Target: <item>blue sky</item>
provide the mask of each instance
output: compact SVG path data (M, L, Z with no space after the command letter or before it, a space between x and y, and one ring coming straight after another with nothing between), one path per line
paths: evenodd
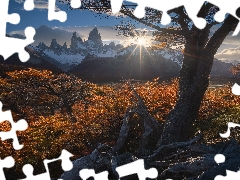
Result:
M34 0L35 4L35 9L29 12L24 10L23 7L25 0L9 0L9 14L14 13L18 13L21 18L20 24L14 25L8 23L7 26L6 32L10 34L24 34L23 31L26 27L31 26L35 28L38 34L38 39L35 39L35 45L41 41L44 37L47 32L40 31L47 28L38 28L44 25L50 27L54 27L54 29L48 29L50 34L61 34L62 38L63 39L59 39L60 44L70 40L70 34L75 31L84 39L86 39L90 30L97 26L104 42L108 43L112 41L118 42L127 41L127 38L123 37L116 36L118 32L110 28L115 25L119 24L119 20L118 20L113 16L108 19L96 17L95 18L94 13L86 10L82 11L76 10L69 10L67 5L60 3L56 0L56 10L62 10L66 12L68 17L66 21L62 23L56 20L52 21L48 21L48 0ZM219 48L218 52L215 57L223 60L234 59L240 60L240 35L233 37L230 34L225 40L221 47ZM45 36L46 44L50 43L51 39L47 40ZM52 38L58 38L57 36Z
M117 43L123 42L127 41L127 38L117 36L117 31L112 28L120 22L115 16L111 16L107 19L103 17L95 17L96 13L86 10L70 10L67 4L60 3L56 0L56 5L55 10L57 11L61 10L67 12L67 20L63 23L57 20L48 21L48 0L34 0L35 5L35 9L31 11L25 11L23 7L25 0L10 0L9 7L9 14L13 13L17 13L20 15L21 19L20 23L16 25L10 24L8 22L6 32L11 35L14 34L19 34L24 35L24 29L29 26L31 26L35 28L38 34L34 37L35 41L32 45L36 45L42 41L48 45L50 44L52 38L56 38L59 43L62 44L65 42L69 45L71 37L68 33L76 31L83 39L87 39L89 33L95 26L98 28L104 42L107 44L114 40ZM44 25L55 29L52 30L48 29L46 33L42 31L47 29L42 27ZM48 33L53 34L53 37L48 39L43 35ZM60 38L59 33L62 37Z
M59 9L67 12L68 19L63 23L62 23L56 20L52 21L48 21L47 1L48 0L35 0L35 7L38 7L31 11L25 11L23 8L23 4L24 0L10 0L9 9L9 14L12 13L17 13L20 15L21 19L20 23L18 25L14 25L8 24L7 27L7 33L12 31L21 30L25 29L27 26L31 26L35 28L37 28L42 25L53 26L61 27L74 26L112 26L117 25L119 21L114 17L110 17L109 19L104 19L106 18L101 19L97 17L94 17L93 13L89 11L85 10L84 11L74 10L69 10L66 4L58 3L56 3L56 10Z

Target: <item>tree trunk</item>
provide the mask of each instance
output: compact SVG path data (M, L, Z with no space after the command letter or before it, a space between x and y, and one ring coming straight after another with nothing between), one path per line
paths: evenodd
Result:
M192 85L188 85L187 89L185 85L185 87L183 91L181 91L179 98L174 108L167 117L162 136L160 144L169 144L169 143L185 141L189 139L191 135L191 130L194 122L197 117L201 102L209 84L209 81L208 76L202 77L203 81L201 82L200 82L195 79ZM213 59L209 58L208 61L209 62L207 65L209 70L212 66ZM210 69L209 71L208 69L209 73L210 75ZM186 82L187 84L190 82Z
M228 15L222 26L216 31L210 39L208 37L210 31L207 31L210 29L198 30L194 31L186 37L186 44L185 48L183 65L180 73L179 92L179 97L177 102L173 110L169 114L166 120L162 136L158 144L167 144L175 142L187 141L190 137L191 130L194 122L197 117L200 108L201 102L203 98L209 84L209 77L211 70L213 62L214 56L225 38L237 25L238 21L234 16Z

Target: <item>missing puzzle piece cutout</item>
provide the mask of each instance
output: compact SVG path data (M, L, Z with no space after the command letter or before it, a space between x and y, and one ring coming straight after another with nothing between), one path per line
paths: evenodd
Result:
M16 150L22 149L23 145L20 145L18 140L16 132L19 131L23 131L27 129L28 125L26 121L27 120L22 119L15 123L13 120L12 114L10 110L2 112L2 102L0 102L0 123L5 121L9 121L7 122L11 123L11 130L7 132L0 132L0 136L3 141L7 139L13 139L13 148Z
M94 180L108 180L108 172L106 171L104 171L100 173L96 174L94 169L83 169L79 172L79 176L84 180L86 180L91 177L94 177Z
M136 174L137 174L139 180L145 180L146 178L150 178L152 179L157 178L158 174L158 172L156 168L151 168L147 170L145 168L143 159L140 159L133 162L117 167L116 170L120 178L131 175ZM82 169L81 171L80 169L79 175L83 180L87 180L88 178L92 177L96 180L108 180L108 172L106 171L96 174L94 169Z
M240 86L236 83L235 83L232 88L232 93L235 95L240 95Z
M59 20L61 22L65 22L67 19L67 13L63 11L60 11L56 12L55 10L56 4L56 0L48 0L48 20L50 21L55 20ZM35 6L34 4L34 0L26 0L24 4L24 9L28 11L32 11L33 10Z
M145 169L144 165L144 161L143 159L139 159L139 160L133 162L122 166L117 167L116 169L117 173L118 171L119 177L124 177L129 175L136 174L138 175L139 180L146 180L146 178L150 178L152 179L157 178L158 174L158 172L156 168L151 168L147 170Z
M219 175L214 178L214 180L239 180L240 178L240 171L237 172L226 170L226 176Z
M205 0L199 0L195 1L191 0L171 0L165 1L147 0L149 1L143 0L127 0L128 2L137 3L138 5L134 11L134 15L138 18L143 18L145 14L145 8L148 7L155 9L156 9L163 12L163 15L161 20L161 24L166 25L170 23L171 22L171 18L167 13L167 11L174 9L180 6L184 6L190 19L192 19L192 20L194 24L197 28L202 29L206 26L206 20L197 16L198 13L202 6L205 2ZM223 22L224 19L227 13L231 14L232 15L240 21L240 17L236 14L237 9L240 7L240 1L232 0L227 1L223 0L208 0L208 2L213 4L219 7L220 11L216 13L215 18L216 22ZM120 10L124 0L111 0L112 12L117 14ZM239 33L240 29L240 25L239 23L233 34L233 36L235 36Z
M54 162L60 160L62 160L62 165L61 163L62 168L64 171L68 171L72 169L73 165L70 159L73 155L67 151L63 149L61 154L59 158L54 159L50 160L43 160L44 164L46 171L47 172L37 175L33 175L33 166L29 164L24 165L22 171L23 169L23 172L26 176L26 178L21 180L50 180L50 175L48 165L49 163Z
M35 29L31 27L28 27L25 29L26 39L18 39L14 38L6 37L6 26L8 22L12 24L18 24L20 21L20 16L17 14L8 14L8 12L9 0L3 0L5 1L1 1L0 12L1 21L0 22L0 55L2 55L4 59L5 60L12 55L17 52L19 55L19 57L22 62L26 62L29 58L30 57L28 53L26 52L24 48L30 44L34 42L33 38L35 34Z
M2 160L0 158L0 179L2 180L6 180L3 170L3 168L10 168L14 166L15 162L13 158L14 157L9 156L7 157L6 158Z
M237 172L226 170L226 176L218 175L213 179L215 180L233 180L240 179L240 171ZM225 161L225 156L221 154L216 154L218 155L215 155L214 159L216 163L221 164L219 163L224 163Z
M230 135L231 129L230 128L240 127L240 124L235 123L231 122L228 123L228 128L226 132L227 133L220 133L220 136L223 138L228 138Z
M174 9L180 6L184 5L189 16L193 21L196 26L200 29L203 29L206 25L206 20L197 16L198 12L201 8L204 2L205 1L198 0L200 1L184 0L171 0L165 1L147 0L149 1L143 0L127 0L127 1L138 4L134 12L134 15L138 18L143 18L145 14L145 8L148 7L162 11L163 13L161 21L161 24L166 25L170 23L171 22L171 18L167 13L168 10ZM123 2L123 0L111 0L112 12L115 13L119 12Z
M55 10L56 4L56 0L48 0L48 20L50 21L55 20L59 20L61 22L65 22L67 19L67 13L63 11L60 11L56 12ZM26 0L24 4L24 9L28 11L32 11L33 10L35 6L34 4L34 0ZM71 0L71 2L70 4L72 8L79 8L81 5L81 0Z

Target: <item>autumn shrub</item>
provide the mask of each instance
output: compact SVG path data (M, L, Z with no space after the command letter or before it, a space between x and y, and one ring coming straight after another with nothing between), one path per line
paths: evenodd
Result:
M82 81L74 76L63 74L58 75L54 74L50 71L35 70L31 68L28 70L8 72L9 78L0 78L0 100L11 109L15 120L19 119L21 112L28 122L29 127L26 131L18 132L19 141L24 144L24 148L18 151L13 150L11 141L1 141L0 152L0 158L12 155L16 161L15 171L19 174L23 165L28 163L33 164L37 172L45 171L43 166L39 166L45 158L50 159L58 157L63 148L74 154L76 158L89 154L99 143L105 143L112 146L117 140L126 108L134 105L136 99L128 82L99 85ZM207 142L215 142L220 137L218 133L225 133L229 121L239 123L239 103L240 97L231 94L231 85L225 85L225 86L213 88L208 88L203 99L198 118L194 124L194 131L201 130ZM169 82L160 82L161 78L146 82L134 82L131 84L144 101L150 114L161 123L163 123L167 115L173 108L177 100L178 86L178 79L174 79ZM126 147L128 151L132 152L136 151L143 128L136 115L132 122L130 136L129 147ZM68 103L76 122L72 123L68 114L64 103ZM8 123L5 122L0 125L0 131L5 131L10 128ZM38 86L37 92L33 87ZM238 138L236 132L234 137Z

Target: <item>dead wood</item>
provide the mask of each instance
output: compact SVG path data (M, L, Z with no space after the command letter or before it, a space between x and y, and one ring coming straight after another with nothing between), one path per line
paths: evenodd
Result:
M124 116L123 123L121 127L120 133L117 141L113 148L112 153L115 154L120 151L124 144L127 138L129 131L129 121L131 121L134 114L134 112L130 110L130 109L129 107L126 111L125 115Z
M140 96L138 94L131 83L130 81L129 83L131 88L137 100L137 104L135 108L135 111L139 114L141 122L143 123L144 128L144 132L141 139L140 144L139 150L140 154L144 155L152 151L156 148L157 142L159 141L161 133L161 128L157 120L150 115L144 102Z
M196 137L186 142L178 142L167 145L164 145L160 146L157 150L156 149L152 155L148 156L148 159L151 160L153 159L158 155L164 150L168 150L168 152L173 149L174 150L175 148L175 150L180 148L185 147L197 142L198 141L202 139L202 136L199 132Z
M98 173L104 171L109 171L109 179L120 179L116 171L116 167L132 162L138 159L144 159L146 169L153 167L157 168L159 173L158 179L165 179L169 178L174 179L186 179L190 180L195 179L212 179L219 174L226 175L226 169L234 171L238 170L240 166L240 159L235 157L240 157L240 147L236 141L237 140L231 140L225 143L221 143L217 146L203 144L203 138L201 133L199 133L193 138L187 141L168 144L157 147L157 144L160 137L159 132L160 126L157 121L148 112L144 102L131 85L132 89L137 100L136 104L126 110L117 142L113 148L105 145L101 144L90 154L74 161L72 170L64 173L60 179L69 180L69 179L76 180L82 179L79 176L79 171L86 168L89 169L94 169ZM144 127L144 131L139 144L139 151L141 152L136 155L126 152L120 154L121 150L125 145L129 135L130 127L129 122L134 120L133 117L136 112L138 114ZM226 162L219 165L214 161L214 156L219 153L224 154L226 158Z

